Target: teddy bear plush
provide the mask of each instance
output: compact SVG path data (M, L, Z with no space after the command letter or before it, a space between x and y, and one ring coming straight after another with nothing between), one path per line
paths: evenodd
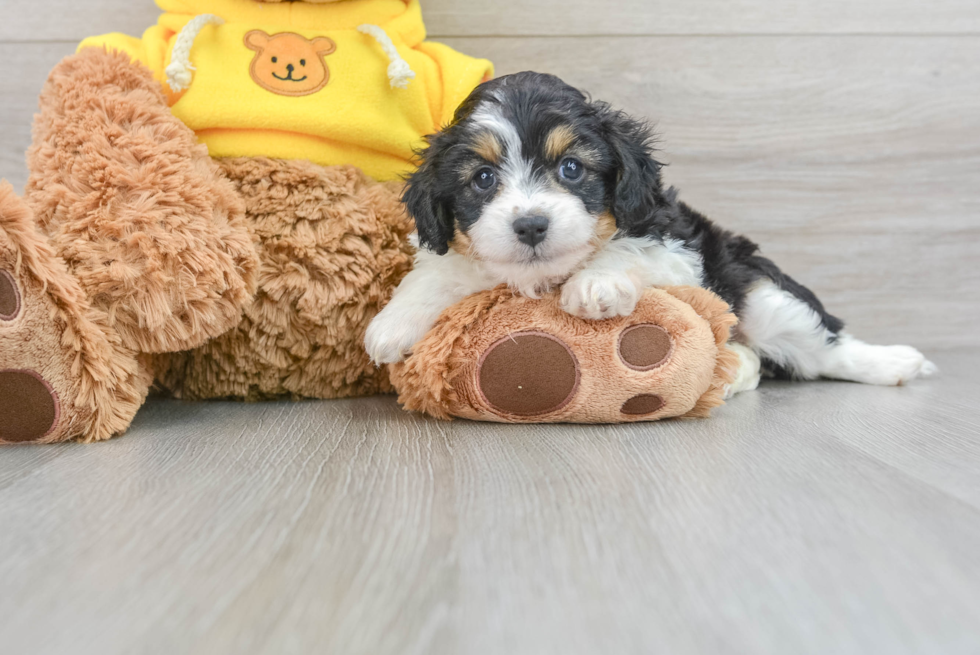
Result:
M413 148L442 125L473 88L493 73L491 65L426 40L418 0L157 0L164 14L140 39L117 34L88 39L53 70L43 90L28 157L29 181L22 199L7 185L0 192L0 442L95 441L125 432L154 382L176 397L258 399L281 396L328 398L390 392L388 373L371 365L361 343L366 326L411 265L410 222L399 201L399 176L412 169Z

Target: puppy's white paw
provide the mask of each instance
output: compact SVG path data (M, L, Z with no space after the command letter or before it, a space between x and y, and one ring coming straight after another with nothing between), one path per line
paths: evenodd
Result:
M927 359L923 364L919 372L917 377L924 378L931 377L939 372L938 366L932 362Z
M864 349L855 357L856 371L853 379L864 383L889 386L901 385L918 377L926 377L936 373L939 369L916 349L909 346L898 345L894 346L881 346L863 345Z
M751 349L741 344L735 343L729 343L727 347L739 354L739 367L731 384L725 386L724 399L728 400L737 393L753 390L757 388L761 378L761 361L758 355Z
M634 310L639 298L639 292L633 281L626 274L584 270L572 276L564 285L560 301L562 309L570 314L587 319L600 319L630 315Z
M411 348L426 334L426 328L419 323L397 313L382 311L369 325L365 335L364 344L370 359L378 365L394 363L402 361L411 353Z

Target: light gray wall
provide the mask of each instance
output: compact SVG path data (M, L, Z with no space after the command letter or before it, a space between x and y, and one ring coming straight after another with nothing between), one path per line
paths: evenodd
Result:
M620 2L521 0L476 3L469 0L422 0L430 34L466 52L494 59L501 74L526 69L549 71L658 124L669 181L681 188L682 198L730 228L748 233L783 267L817 292L860 336L877 341L911 342L927 349L975 344L974 326L980 319L980 266L980 78L980 6L973 0L788 0L776 3L765 0L625 0ZM21 186L26 178L22 157L30 138L30 119L46 72L84 36L112 31L140 34L159 14L150 0L101 0L67 3L62 0L37 0L4 8L0 25L0 154L0 175Z

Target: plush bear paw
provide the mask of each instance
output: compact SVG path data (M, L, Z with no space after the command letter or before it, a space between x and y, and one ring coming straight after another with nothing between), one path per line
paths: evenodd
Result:
M409 358L390 369L403 406L442 418L456 417L488 421L533 423L540 422L607 423L645 421L684 416L707 416L711 408L721 404L725 385L733 384L740 357L726 346L735 319L725 303L708 291L694 288L651 289L644 292L629 315L599 320L579 318L568 313L563 298L553 293L539 300L519 296L502 287L475 294L443 313L435 327L413 346ZM612 295L611 306L620 301Z
M76 438L89 440L107 438L123 430L144 399L151 376L141 369L134 354L118 347L90 314L79 287L35 228L30 211L6 183L0 187L0 443L49 443Z

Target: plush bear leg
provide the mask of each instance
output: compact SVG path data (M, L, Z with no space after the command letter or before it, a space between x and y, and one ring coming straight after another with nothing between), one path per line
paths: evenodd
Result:
M123 346L119 338L90 307L78 283L37 230L29 209L14 193L9 183L0 184L0 443L47 443L76 438L88 441L106 439L125 430L145 398L152 378L134 352Z
M128 348L142 352L164 352L194 347L236 325L255 288L258 256L243 220L244 208L240 198L190 130L171 114L161 88L146 68L132 63L125 55L88 48L62 61L52 72L43 91L34 128L35 141L28 154L30 174L26 197L41 227L96 310L102 312Z
M247 205L247 219L257 237L262 266L258 292L236 328L191 351L159 355L156 360L157 379L176 396L193 399L234 397L253 400L279 396L334 398L391 392L387 370L370 362L363 344L365 330L412 264L413 250L408 239L413 226L400 200L400 183L378 183L351 166L322 167L309 162L243 158L218 160L228 177L235 181Z
M445 311L405 361L390 366L392 380L406 409L421 411L440 418L458 417L485 421L531 423L614 423L658 420L663 418L708 416L712 408L723 403L726 386L731 384L738 368L739 355L727 346L736 318L726 303L706 289L687 287L652 288L645 291L632 315L601 320L579 319L562 310L559 291L534 299L520 296L503 286L471 295Z

